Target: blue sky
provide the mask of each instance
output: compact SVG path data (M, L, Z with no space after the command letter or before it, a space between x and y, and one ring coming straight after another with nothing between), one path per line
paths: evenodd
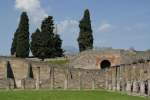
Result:
M39 28L41 20L46 16L49 15L54 17L55 24L57 24L57 28L58 32L63 40L63 46L72 46L78 48L77 42L76 40L78 36L79 31L78 24L79 20L82 18L84 10L88 8L90 11L93 30L94 39L94 45L97 47L105 47L122 48L127 49L133 47L138 50L145 50L150 49L150 0L1 0L0 3L0 35L1 33L0 40L0 55L10 55L10 50L11 44L14 33L18 25L19 18L22 11L27 11L30 18L30 33L33 33L38 26Z

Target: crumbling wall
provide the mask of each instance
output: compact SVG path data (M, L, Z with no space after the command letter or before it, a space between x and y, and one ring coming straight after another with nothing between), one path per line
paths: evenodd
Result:
M93 90L96 89L102 89L126 92L132 94L146 95L150 95L150 64L149 60L143 62L139 62L128 64L124 64L110 67L102 70L92 69L71 68L70 66L60 66L52 65L41 62L35 62L23 59L9 58L2 58L4 59L0 59L0 89L12 89L16 88L16 89L20 88L25 89L65 89L63 90L70 89L80 90L83 89ZM29 67L32 67L32 71L30 68L30 72L34 73L33 74L33 78L28 75L29 74ZM15 76L13 78L9 73L10 69L8 70L9 67L11 67L12 74Z

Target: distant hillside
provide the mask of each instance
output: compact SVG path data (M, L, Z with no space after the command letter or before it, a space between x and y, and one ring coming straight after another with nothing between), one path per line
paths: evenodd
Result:
M64 51L65 49L65 54L75 54L79 52L79 51L76 47L72 46L63 46Z

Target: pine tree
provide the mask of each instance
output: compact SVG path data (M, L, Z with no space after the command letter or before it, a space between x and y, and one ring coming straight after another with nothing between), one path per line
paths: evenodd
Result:
M21 15L20 22L16 32L14 36L13 43L12 41L11 53L12 55L16 54L16 57L19 57L24 58L29 56L29 20L26 12L23 12Z
M88 9L86 9L84 13L84 15L80 22L79 26L80 30L79 36L77 40L78 40L78 43L80 52L90 49L93 49L93 42L94 38L93 40L92 30L90 17L90 13Z
M59 36L60 35L55 35L53 31L54 29L53 18L54 17L50 16L49 17L44 19L41 26L41 32L38 28L35 33L32 34L31 39L32 37L31 46L31 50L34 57L37 57L43 60L46 58L52 58L60 56L62 56L63 51L62 53L61 50L64 51L61 48L62 41L61 40Z

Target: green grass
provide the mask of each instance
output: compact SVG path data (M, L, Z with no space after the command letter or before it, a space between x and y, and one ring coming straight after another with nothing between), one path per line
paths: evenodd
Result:
M27 91L1 91L0 94L0 100L148 100L148 99L141 97L130 96L117 93L102 91L48 91L44 90L38 91L29 91L25 90Z
M50 64L63 65L67 64L69 61L67 60L52 60L47 62Z

